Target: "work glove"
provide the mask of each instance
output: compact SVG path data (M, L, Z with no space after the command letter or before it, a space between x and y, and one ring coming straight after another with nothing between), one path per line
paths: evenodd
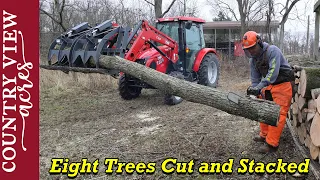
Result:
M256 87L249 86L247 90L247 95L252 95L256 96L260 95L260 89Z

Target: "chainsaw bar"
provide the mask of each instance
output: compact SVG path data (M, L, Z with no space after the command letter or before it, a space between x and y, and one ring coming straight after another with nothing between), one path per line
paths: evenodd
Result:
M236 104L239 104L239 99L242 98L243 98L243 97L233 92L229 92L227 96L228 100Z

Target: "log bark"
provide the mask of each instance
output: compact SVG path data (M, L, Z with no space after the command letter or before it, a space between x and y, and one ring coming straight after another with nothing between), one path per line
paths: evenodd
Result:
M300 129L303 137L304 139L307 138L307 132L306 127L306 123L302 123L300 127L302 127Z
M287 114L287 118L291 120L292 118L292 114L293 116L292 112L292 108L289 108L289 110Z
M320 88L320 68L305 68L301 71L300 84L299 82L301 96L305 98L311 98L311 89Z
M296 73L301 71L303 68L302 66L295 65L293 66L295 73L296 71ZM299 75L299 77L300 77L300 76Z
M312 122L310 130L310 135L312 142L315 146L320 146L320 116L318 112L313 119Z
M306 122L307 117L307 113L305 111L301 110L302 111L298 111L298 119L300 123L302 123Z
M307 133L310 138L310 132L312 121L313 120L306 122ZM311 138L310 139L311 141Z
M115 75L119 73L119 71L118 70L114 70L98 68L89 68L73 67L63 66L45 65L40 65L40 69L41 68L49 70L58 70L62 71L66 73L69 73L69 71L85 73L96 73L101 74L110 75L114 77Z
M103 69L115 69L135 77L164 92L164 93L179 96L189 101L204 104L216 108L231 114L244 117L256 121L265 123L273 126L277 125L281 107L273 102L259 99L252 99L248 97L239 97L238 103L233 102L228 99L228 93L217 90L217 89L182 80L154 70L138 63L132 62L116 56L103 56L99 61L99 67ZM94 62L90 62L91 65L95 65Z
M304 144L305 139L304 138L303 133L302 126L298 126L300 127L297 127L297 131L298 137L300 144Z
M320 88L315 88L317 89L312 89L311 92L312 99L317 99L317 98L320 94Z

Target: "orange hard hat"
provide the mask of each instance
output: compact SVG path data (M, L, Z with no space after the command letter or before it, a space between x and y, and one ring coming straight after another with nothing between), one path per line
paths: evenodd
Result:
M259 35L254 31L249 31L245 33L242 39L242 45L243 49L246 49L252 47L257 44L257 43L259 39Z

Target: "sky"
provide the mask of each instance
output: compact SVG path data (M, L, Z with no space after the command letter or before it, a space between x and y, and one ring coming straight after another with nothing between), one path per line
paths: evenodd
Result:
M293 33L297 33L304 34L307 32L307 18L309 14L310 16L310 33L312 33L313 35L314 29L314 18L315 13L313 11L314 5L316 0L300 0L296 5L296 6L292 11L292 13L287 21L285 25L285 31L289 31ZM198 0L199 16L199 17L204 19L207 21L212 21L212 19L216 14L210 5L208 5L207 0ZM237 4L236 0L225 0L228 4L233 5L233 7L236 11L237 13ZM167 9L165 8L170 4L172 0L163 0L163 9ZM282 4L286 2L285 0L275 0L276 4L277 3L281 2ZM280 21L281 19L280 18L276 19L276 20ZM295 18L299 15L299 19Z

